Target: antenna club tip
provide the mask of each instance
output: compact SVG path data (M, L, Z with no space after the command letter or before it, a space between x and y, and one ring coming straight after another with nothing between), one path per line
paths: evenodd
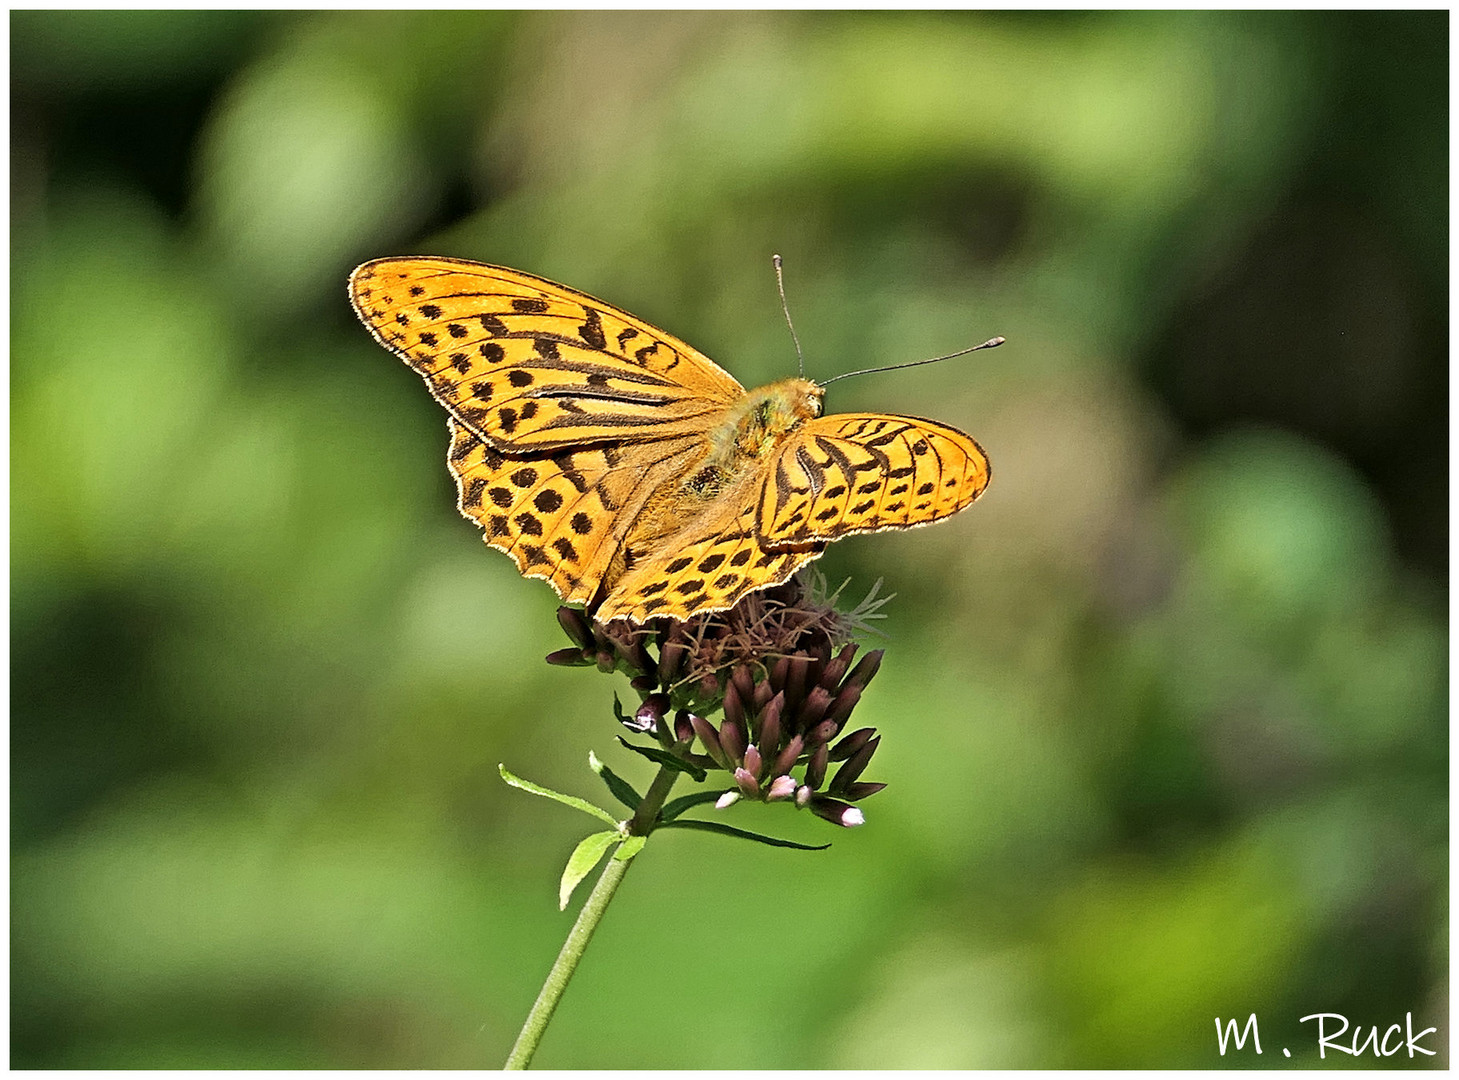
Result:
M772 263L777 269L781 267L782 263L782 257L778 254L772 254Z
M995 336L987 341L979 348L991 348L999 346L1005 343L1007 339L1002 336Z

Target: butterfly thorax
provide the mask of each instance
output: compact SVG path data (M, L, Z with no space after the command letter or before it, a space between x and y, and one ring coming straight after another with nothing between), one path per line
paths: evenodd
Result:
M707 433L709 452L704 462L705 467L720 470L731 476L740 472L746 465L763 460L774 452L788 434L807 421L820 416L823 390L819 385L801 378L788 378L750 392L726 410L719 422Z

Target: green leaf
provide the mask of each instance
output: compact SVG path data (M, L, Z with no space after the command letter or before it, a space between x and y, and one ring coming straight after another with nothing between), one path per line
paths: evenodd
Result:
M560 911L565 909L575 888L600 860L605 852L623 836L614 830L590 834L579 843L569 858L563 873L559 889Z
M504 781L510 785L533 794L549 798L598 818L616 827L619 822L606 811L582 799L560 793L521 779L509 772L504 765L499 764L499 771Z
M675 820L663 822L661 828L681 828L712 832L757 842L772 846L811 851L827 850L832 844L808 845L766 836L719 823L699 820Z
M660 811L660 821L664 823L670 822L684 812L698 805L716 802L722 794L719 790L688 795L669 801Z
M643 797L629 784L610 770L594 753L590 751L589 760L590 767L605 783L616 799L632 810L637 810Z
M678 757L669 752L656 748L639 746L629 742L621 736L617 738L623 746L665 767L688 774L698 782L705 780L708 774L702 767Z
M641 851L648 837L640 835L629 835L612 855L615 860L624 861L631 859Z

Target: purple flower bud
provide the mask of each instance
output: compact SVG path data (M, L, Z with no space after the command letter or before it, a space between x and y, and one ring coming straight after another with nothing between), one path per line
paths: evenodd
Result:
M670 624L670 629L666 632L661 645L658 669L658 680L660 685L669 686L677 682L682 669L689 659L690 652L681 623L675 622Z
M796 791L796 781L790 775L780 775L775 778L770 785L767 792L767 800L774 801L783 800L791 797Z
M757 779L762 775L763 762L762 757L758 749L754 744L750 744L746 749L744 757L744 770Z
M832 749L830 755L830 760L835 761L844 760L848 758L863 746L875 733L875 728L863 728L841 739Z
M884 654L884 650L874 650L867 653L855 667L842 685L843 690L850 686L854 685L864 689L876 674Z
M769 670L769 675L765 681L777 692L784 689L789 676L790 666L790 660L788 656L782 656Z
M746 723L744 704L744 699L741 698L739 688L733 680L726 685L722 705L723 712L726 719L740 725Z
M873 782L857 782L849 785L844 797L853 802L858 801L878 792L887 786L885 783Z
M811 689L799 711L798 724L801 730L810 730L814 728L826 717L827 711L832 702L831 694L824 687L817 685Z
M798 808L803 808L810 803L814 795L813 789L806 785L802 785L795 791L795 802Z
M717 672L710 670L703 670L699 677L699 693L701 698L709 700L719 695L721 688Z
M772 774L779 775L788 773L796 763L804 749L804 743L802 737L798 735L793 737L790 741L780 752L773 763Z
M767 754L775 754L779 749L782 736L781 722L780 718L784 701L783 695L777 694L766 706L760 716L757 741Z
M729 688L733 687L741 704L745 705L753 701L755 690L755 682L752 667L748 664L739 664L734 668L726 685L726 696L728 696Z
M837 689L837 685L848 670L851 661L857 651L858 647L854 642L846 645L836 657L827 662L818 681L820 685L833 692Z
M599 649L595 660L600 671L606 674L614 672L617 662L615 654L609 649Z
M758 798L760 791L760 787L754 775L747 768L737 768L734 772L734 779L741 793L750 798Z
M557 609L557 618L562 628L569 638L578 646L579 650L588 650L596 648L591 625L583 612L577 609L563 606Z
M807 741L812 745L823 746L837 735L838 728L832 720L823 720L814 730L809 733Z
M644 695L652 694L655 690L658 684L656 679L651 675L639 675L630 680L630 686L636 691Z
M675 738L678 742L686 744L692 741L696 733L692 720L691 714L681 709L676 712L674 727Z
M828 751L827 747L823 742L812 754L806 768L805 779L805 784L813 790L819 789L824 780L827 764Z
M847 803L823 797L818 797L811 801L811 809L816 815L843 827L855 827L864 824L865 818L861 811Z
M715 808L719 810L724 810L740 800L741 796L737 790L732 789L727 791L715 802Z
M584 666L595 661L585 658L583 649L579 647L569 647L552 652L545 658L548 664L559 666Z
M782 685L787 709L793 713L798 712L805 698L807 683L807 673L811 661L803 655L795 655L787 657L788 664L784 680Z
M757 714L763 710L776 692L769 680L765 680L755 685L752 699L753 711Z
M740 726L730 719L726 718L721 724L719 738L724 753L729 762L733 763L742 762L747 744L745 735Z
M859 700L863 689L861 685L852 682L849 680L838 693L827 712L828 719L835 723L838 729L846 723Z
M880 737L869 740L849 758L839 770L829 789L841 794L852 783L857 780L868 764L880 742Z
M705 719L696 715L690 714L689 721L694 731L698 736L710 757L722 768L732 768L730 760L723 750L718 734L712 725Z
M667 694L656 693L649 696L641 705L635 715L635 719L639 726L637 730L656 733L661 729L660 725L670 706L670 700Z
M640 640L640 635L632 631L621 631L608 636L607 643L627 670L641 673L652 670L654 666Z

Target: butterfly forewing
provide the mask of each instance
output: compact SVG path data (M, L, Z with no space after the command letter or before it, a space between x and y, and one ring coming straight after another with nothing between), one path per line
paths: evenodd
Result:
M379 340L413 367L452 416L502 451L555 450L597 441L638 442L701 433L709 421L745 392L733 378L690 346L626 313L575 290L518 271L445 258L399 258L367 262L351 275L350 296L357 312Z
M770 548L838 538L852 533L929 524L964 509L981 494L989 481L989 460L975 441L956 429L924 419L869 413L828 415L806 422L785 441L761 490L757 524L761 540Z

